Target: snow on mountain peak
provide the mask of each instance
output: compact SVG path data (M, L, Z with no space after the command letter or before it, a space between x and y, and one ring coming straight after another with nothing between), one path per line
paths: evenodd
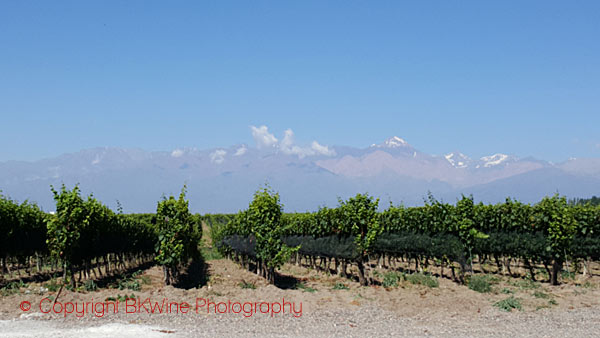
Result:
M391 148L408 147L410 146L405 140L397 136L393 136L385 140L384 143L378 145L374 144L370 146L372 147L385 148Z
M403 139L399 137L395 136L393 136L385 141L385 145L389 147L399 147L408 145L408 143Z
M490 156L485 156L480 159L483 163L483 166L487 168L488 167L495 166L500 164L505 161L509 158L509 156L505 154L498 153Z
M468 167L468 166L471 161L471 159L467 156L459 152L454 152L448 154L444 156L449 163L454 167L459 168L464 168Z

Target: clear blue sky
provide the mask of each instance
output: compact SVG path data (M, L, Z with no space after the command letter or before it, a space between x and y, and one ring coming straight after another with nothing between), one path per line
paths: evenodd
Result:
M178 147L208 148L243 143L253 144L249 125L266 125L279 138L287 128L293 129L300 144L316 140L321 144L365 147L393 135L401 136L421 151L440 155L457 149L473 157L499 152L559 161L574 157L600 157L600 1L389 1L175 1L1 1L0 12L0 161L37 159L97 146L139 147L148 150L171 150Z

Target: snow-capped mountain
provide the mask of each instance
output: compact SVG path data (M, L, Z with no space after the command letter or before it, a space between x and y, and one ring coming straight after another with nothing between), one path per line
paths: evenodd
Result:
M517 157L499 153L493 155L481 157L477 165L479 167L488 168L500 165L506 165L519 160Z
M472 160L472 159L465 155L460 152L454 152L447 154L444 156L446 159L453 167L458 168L466 168L470 166L473 161Z
M600 193L600 159L573 159L557 164L531 158L521 158L499 153L474 160L458 151L440 157L421 152L399 137L391 137L378 144L362 149L342 146L328 147L315 142L305 148L291 143L291 136L272 146L259 148L244 144L210 149L180 148L167 151L150 152L139 149L96 148L33 162L14 161L0 162L0 189L2 193L20 201L27 199L38 202L46 211L55 209L49 185L58 186L63 183L69 186L79 183L84 193L90 193L110 205L118 200L127 211L152 211L163 194L178 193L185 182L189 188L190 208L197 212L233 212L247 207L254 191L266 182L279 192L286 211L314 210L322 205L336 206L338 197L344 198L363 192L395 202L403 202L408 205L421 203L429 190L438 198L452 201L461 194L474 194L475 199L490 202L499 202L508 196L532 203L543 196L560 192L577 198Z
M393 148L406 147L410 147L410 145L403 139L397 136L393 136L385 140L383 143L379 144L374 144L370 147L385 148Z
M483 167L488 167L495 166L500 164L508 159L508 155L498 153L490 156L485 156L480 158L480 159L483 163Z
M451 165L456 168L490 168L502 165L507 165L511 163L519 161L517 157L509 155L498 153L493 155L481 157L479 160L475 161L466 155L460 152L452 152L444 156Z

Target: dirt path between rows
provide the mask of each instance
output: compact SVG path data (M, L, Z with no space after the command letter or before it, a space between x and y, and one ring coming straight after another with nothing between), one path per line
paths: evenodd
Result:
M141 282L141 291L107 289L91 292L63 292L53 310L51 306L56 293L44 290L42 284L31 284L17 293L0 298L0 337L94 337L117 336L127 337L264 336L270 337L291 336L325 337L330 336L438 336L477 337L481 336L582 337L597 336L600 331L600 277L572 281L557 287L504 276L495 276L491 293L479 293L444 278L438 278L439 287L430 287L401 280L398 287L386 288L380 286L362 287L352 280L288 264L282 268L278 287L268 284L258 276L242 269L228 259L207 261L208 279L202 287L189 289L162 286L160 269L156 266L145 270L138 277ZM493 305L509 298L518 300L522 310L504 311ZM124 296L134 297L127 302ZM118 302L118 309L110 305Z

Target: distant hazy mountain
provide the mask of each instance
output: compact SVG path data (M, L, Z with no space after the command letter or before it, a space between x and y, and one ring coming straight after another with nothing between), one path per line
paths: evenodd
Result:
M85 194L91 193L113 208L118 200L128 212L154 211L158 200L165 194L177 194L186 182L191 209L196 212L233 212L247 207L254 191L267 182L280 194L286 211L314 210L323 205L336 206L338 198L346 198L360 192L366 192L381 198L381 205L386 206L389 201L409 205L420 204L429 191L439 198L452 202L462 194L473 194L477 201L498 202L509 196L527 202L535 202L543 196L557 192L573 197L585 197L600 193L600 159L573 159L557 164L531 158L520 158L504 154L493 154L475 160L457 151L443 156L430 155L419 151L399 137L392 137L382 142L363 149L348 147L327 147L314 142L311 147L300 148L285 140L274 146L255 148L243 144L230 147L201 150L190 148L174 150L170 152L148 152L140 149L96 148L33 162L14 161L0 162L0 191L14 199L35 201L46 210L55 210L49 185L59 186L63 183L70 187L78 182Z

